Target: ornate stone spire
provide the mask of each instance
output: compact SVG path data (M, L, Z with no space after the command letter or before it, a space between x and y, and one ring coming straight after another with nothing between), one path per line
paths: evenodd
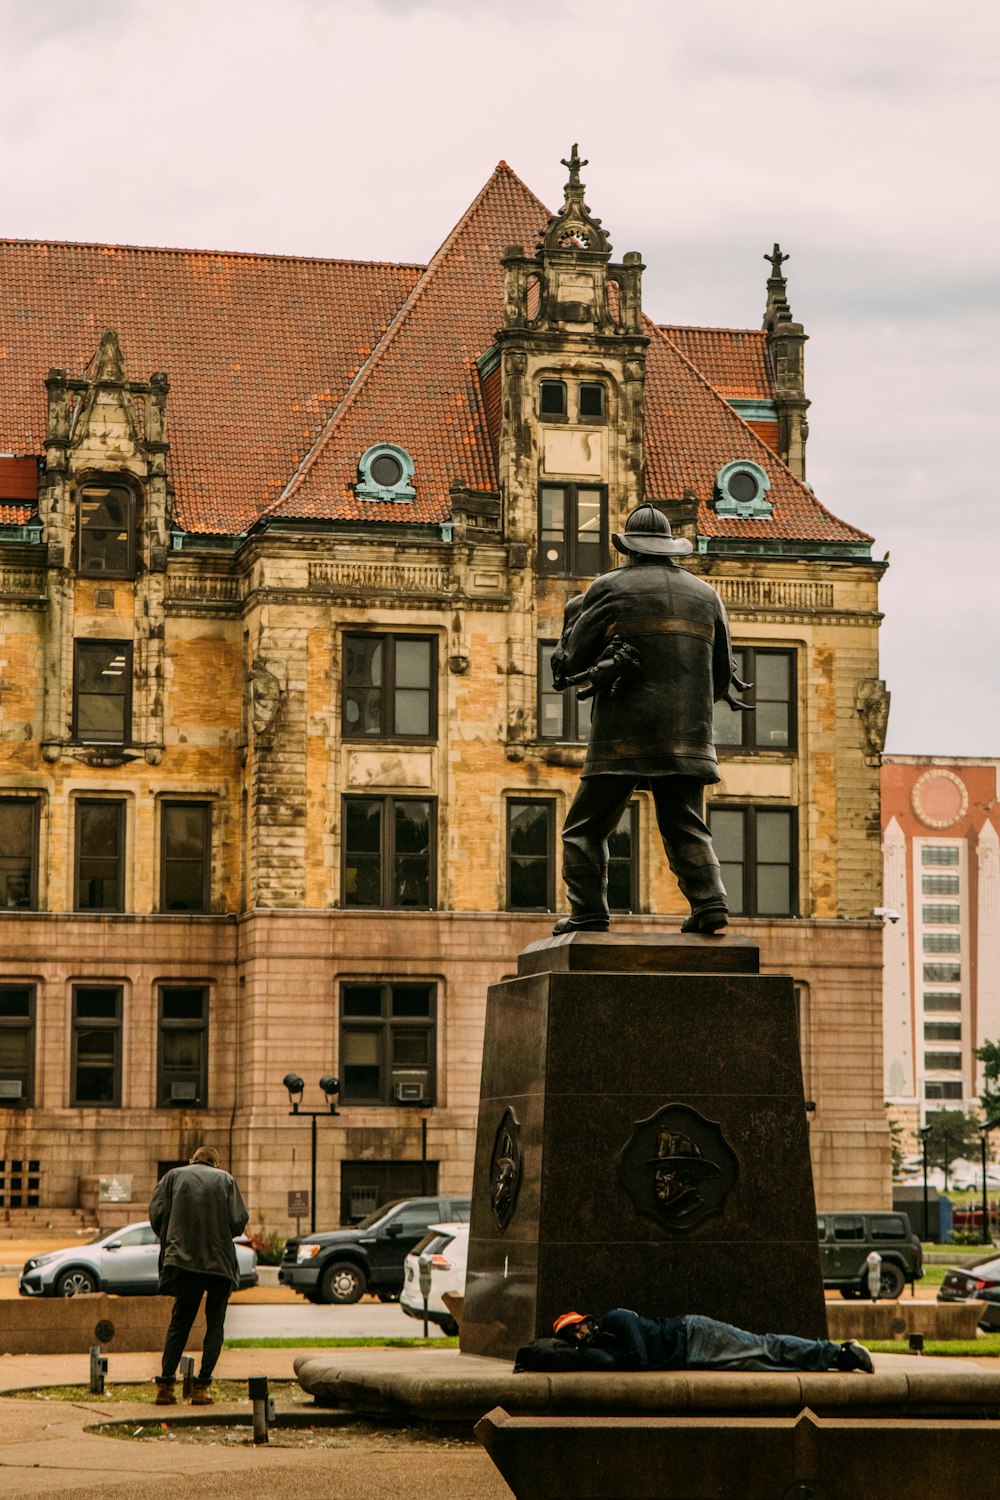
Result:
M593 216L584 200L584 187L580 179L581 168L587 165L588 161L579 157L578 145L573 143L570 158L561 160L570 175L564 191L564 204L558 215L550 218L539 243L539 253L561 249L568 249L610 255L611 245L600 219Z
M787 297L787 283L781 267L788 258L776 241L772 251L762 257L770 263L771 273L767 280L767 301L762 326L767 336L767 346L775 383L775 398L779 427L779 455L798 478L805 480L805 451L808 434L807 410L810 404L804 391L804 347L807 337L801 324L794 320Z
M767 305L765 311L763 325L769 332L778 324L792 321L791 311L787 298L787 282L782 270L783 263L790 257L781 251L779 243L775 242L772 252L762 257L771 264L771 273L767 280Z

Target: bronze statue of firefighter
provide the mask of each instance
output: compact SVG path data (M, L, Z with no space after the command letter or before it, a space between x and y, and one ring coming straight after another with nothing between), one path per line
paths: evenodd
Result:
M679 566L677 559L694 551L689 540L672 537L669 521L657 507L644 503L627 518L623 534L613 534L614 547L627 557L627 565L601 576L566 605L562 636L552 659L553 684L559 692L580 686L580 698L593 698L589 745L579 787L563 826L563 871L571 912L555 924L555 934L576 930L606 931L610 925L607 897L608 840L637 786L652 791L658 825L669 864L692 910L681 930L712 935L728 923L728 902L703 810L704 785L720 780L713 740L713 704L724 699L734 711L751 709L734 695L750 687L735 674L726 610L714 588Z

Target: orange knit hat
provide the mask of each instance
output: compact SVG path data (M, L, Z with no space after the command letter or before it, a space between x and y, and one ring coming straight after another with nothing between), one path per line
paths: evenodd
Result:
M553 1327L554 1334L558 1337L564 1329L573 1325L578 1324L589 1319L591 1315L587 1314L582 1314L573 1311L569 1311L557 1317L554 1322Z

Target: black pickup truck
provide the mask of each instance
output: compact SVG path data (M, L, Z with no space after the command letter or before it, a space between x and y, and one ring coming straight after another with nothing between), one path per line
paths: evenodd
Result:
M404 1284L404 1259L426 1232L429 1224L470 1220L471 1200L467 1197L438 1196L403 1199L384 1204L352 1227L318 1233L287 1241L279 1272L279 1283L289 1286L313 1303L355 1303L368 1290L385 1302L397 1298Z

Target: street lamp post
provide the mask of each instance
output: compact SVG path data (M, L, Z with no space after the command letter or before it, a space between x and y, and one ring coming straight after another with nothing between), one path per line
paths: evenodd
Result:
M929 1125L919 1128L922 1148L923 1172L923 1238L926 1242L929 1238L929 1207L928 1184L928 1145L931 1129Z
M318 1117L338 1116L336 1100L340 1090L339 1080L334 1075L324 1075L318 1082L326 1097L329 1109L322 1111L301 1111L300 1105L304 1089L304 1080L296 1074L289 1073L284 1076L283 1083L288 1093L291 1106L290 1116L309 1118L311 1123L311 1183L310 1206L310 1233L316 1233L317 1122Z
M991 1238L989 1227L988 1193L987 1188L987 1149L989 1132L1000 1124L1000 1120L991 1120L980 1125L981 1147L982 1193L982 1241L983 1245L991 1243Z

